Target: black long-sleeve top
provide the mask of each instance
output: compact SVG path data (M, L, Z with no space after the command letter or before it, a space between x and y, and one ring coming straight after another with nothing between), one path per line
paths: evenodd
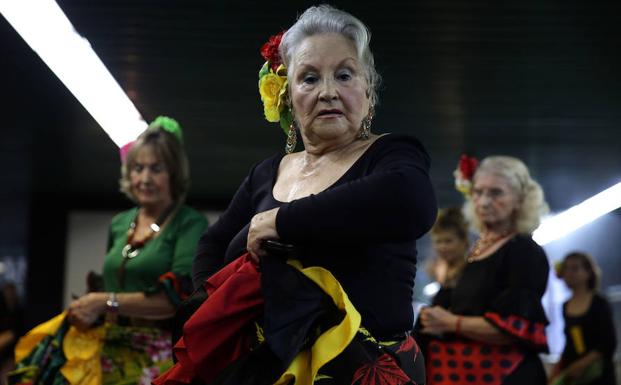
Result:
M588 353L594 350L602 354L603 372L601 377L588 384L597 385L616 385L613 358L617 343L611 308L607 300L599 294L595 294L587 311L583 315L574 316L567 314L567 301L563 306L563 314L565 322L564 330L566 342L561 358L562 367L565 368Z
M354 164L333 184L322 192L286 203L277 201L272 193L283 154L273 156L255 165L236 193L227 209L216 223L210 227L200 240L193 268L194 283L196 287L225 265L245 252L249 222L255 214L277 207L276 228L282 242L294 244L299 258L304 266L321 266L331 271L341 284L352 302L362 316L362 324L379 338L389 337L412 328L413 314L411 305L416 267L416 240L429 230L435 220L437 209L435 196L428 173L430 160L422 145L415 139L404 135L390 134L378 138Z

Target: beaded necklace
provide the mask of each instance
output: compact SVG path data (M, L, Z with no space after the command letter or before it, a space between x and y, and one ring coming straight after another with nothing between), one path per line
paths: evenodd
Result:
M476 241L472 249L465 260L469 263L482 259L479 257L500 241L506 238L515 234L515 231L511 230L508 230L490 238L486 233L482 233L480 238Z
M176 205L171 204L163 211L157 220L149 226L150 231L145 238L139 241L135 241L134 238L136 231L138 213L139 215L139 209L136 213L136 215L132 221L127 232L127 242L122 250L122 254L124 258L132 259L138 255L146 243L154 237L161 230L161 226L163 223L174 209Z
M127 261L136 257L141 251L146 243L154 237L161 229L161 227L168 217L175 209L176 205L174 203L170 205L161 213L156 222L152 223L149 227L150 231L144 239L139 241L135 241L134 238L136 232L138 213L139 215L139 209L137 210L136 215L132 221L127 232L127 243L123 248L121 253L123 257L121 264L117 270L120 288L124 288L125 272Z

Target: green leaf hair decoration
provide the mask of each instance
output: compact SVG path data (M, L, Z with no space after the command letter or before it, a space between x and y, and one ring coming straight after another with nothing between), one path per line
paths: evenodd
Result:
M149 124L149 127L153 127L158 126L162 129L174 135L178 139L181 144L183 144L183 137L182 128L176 120L169 117L163 116L159 116Z

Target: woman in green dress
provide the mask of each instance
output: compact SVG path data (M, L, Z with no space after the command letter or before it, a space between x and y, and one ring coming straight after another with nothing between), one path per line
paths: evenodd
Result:
M121 383L148 383L172 364L170 322L177 306L192 290L190 274L193 257L198 240L207 225L206 218L195 210L183 204L189 182L188 162L183 147L181 129L175 120L159 116L136 141L127 152L122 166L121 189L138 206L115 216L109 228L108 247L103 269L104 292L91 292L70 303L67 318L71 324L82 330L92 327L106 315L116 321L107 325L100 359L104 384Z

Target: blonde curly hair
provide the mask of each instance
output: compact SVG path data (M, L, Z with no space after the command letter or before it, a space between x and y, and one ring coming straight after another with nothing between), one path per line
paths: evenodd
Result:
M540 185L534 180L531 177L527 167L522 161L516 158L508 156L491 156L484 159L478 167L473 177L473 184L480 173L488 173L498 175L505 177L516 194L518 198L519 205L515 215L515 228L517 232L530 235L539 225L543 216L548 213L549 209L548 205L545 200L543 191ZM463 210L464 215L478 233L484 229L483 225L476 215L471 197L468 197L464 205Z

